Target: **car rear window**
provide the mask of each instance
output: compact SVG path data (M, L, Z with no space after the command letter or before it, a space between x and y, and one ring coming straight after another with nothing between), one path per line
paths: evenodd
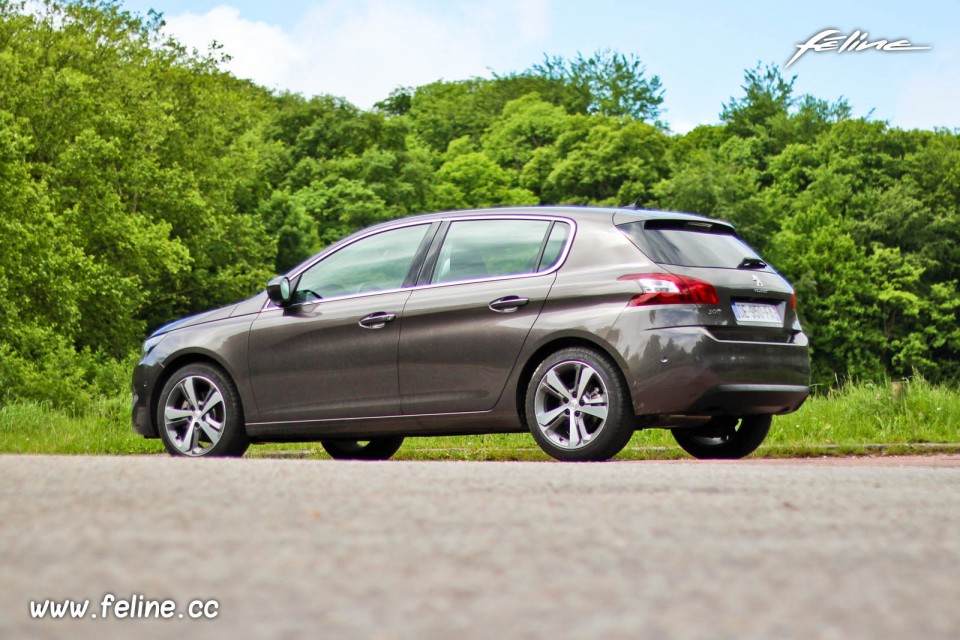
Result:
M623 224L618 227L644 254L657 263L690 267L737 268L745 258L759 259L758 255L736 235L732 228L722 224L714 224L707 221L669 220L649 220Z

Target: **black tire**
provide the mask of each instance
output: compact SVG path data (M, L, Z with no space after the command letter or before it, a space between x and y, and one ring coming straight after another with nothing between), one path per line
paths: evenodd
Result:
M716 418L703 427L673 429L672 433L677 443L689 454L699 459L740 459L754 452L762 443L768 434L772 421L772 415L757 415L740 418L726 416Z
M634 417L626 385L619 367L605 355L590 348L575 347L559 350L543 360L532 375L526 391L525 412L528 427L540 447L550 456L560 461L603 461L612 458L624 448L634 432ZM551 373L562 388L557 389L549 383L548 377Z
M250 445L245 429L242 408L237 390L229 376L219 367L202 363L195 363L180 368L168 379L160 394L156 416L159 435L168 452L174 456L197 457L241 457Z
M321 444L325 450L332 458L342 460L386 460L392 457L399 449L404 441L404 437L381 437L371 439L367 441L347 440L322 440Z

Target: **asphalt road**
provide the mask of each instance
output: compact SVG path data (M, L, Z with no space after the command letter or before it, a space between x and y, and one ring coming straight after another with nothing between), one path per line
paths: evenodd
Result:
M432 462L355 463L300 460L176 460L164 457L0 457L0 638L210 637L414 639L525 638L960 638L960 457L862 461L629 462L596 464ZM107 592L127 601L131 596L174 601L180 612L194 599L219 602L215 619L103 619L99 603ZM31 600L92 600L85 620L32 619Z

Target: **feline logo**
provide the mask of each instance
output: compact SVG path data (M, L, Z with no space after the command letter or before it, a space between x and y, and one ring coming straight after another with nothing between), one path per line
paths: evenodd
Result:
M855 30L850 35L846 36L836 29L826 29L812 36L805 42L796 45L797 51L787 63L784 68L788 68L808 51L821 52L834 50L838 53L860 52L870 49L886 52L896 52L930 50L931 46L923 46L913 45L908 39L901 39L890 41L883 38L870 43L867 31Z

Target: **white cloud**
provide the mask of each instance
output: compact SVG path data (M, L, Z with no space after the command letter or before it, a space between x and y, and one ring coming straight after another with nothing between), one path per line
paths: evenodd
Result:
M696 122L688 120L671 121L668 117L669 129L671 133L683 135L689 132L698 126L710 123L702 122Z
M398 2L386 0L361 0L351 3L328 0L314 5L293 29L247 20L233 6L221 5L203 14L188 13L166 17L167 31L186 45L202 51L215 39L232 58L226 67L235 74L274 89L288 89L310 95L324 93L343 96L366 109L399 86L424 84L441 78L458 79L485 74L513 44L533 45L545 41L549 31L549 0L482 0L465 4Z
M227 67L239 76L252 79L270 86L269 79L279 77L288 69L300 66L303 62L303 51L278 27L262 22L254 22L243 19L236 8L224 5L214 8L202 15L188 13L166 18L166 30L187 46L205 52L214 40L223 45L226 53L233 57Z

